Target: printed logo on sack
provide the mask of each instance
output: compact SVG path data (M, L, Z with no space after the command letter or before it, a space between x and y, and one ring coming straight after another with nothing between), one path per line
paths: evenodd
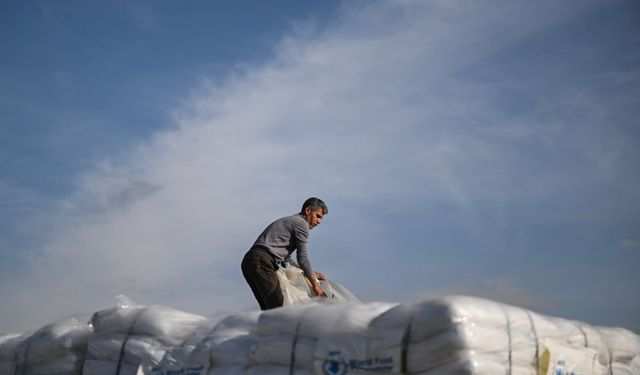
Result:
M581 375L581 373L576 372L572 370L566 368L567 364L565 360L563 359L558 359L554 368L552 372L552 375Z
M329 359L325 360L322 367L324 375L344 375L348 373L348 368L345 363L341 355L341 351L332 351L328 353L329 355Z

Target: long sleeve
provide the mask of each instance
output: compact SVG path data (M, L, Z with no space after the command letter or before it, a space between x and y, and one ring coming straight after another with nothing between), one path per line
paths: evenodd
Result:
M274 256L276 264L290 259L293 252L295 251L298 265L304 272L306 276L311 276L313 273L308 254L308 249L309 227L305 219L299 214L281 218L270 224L260 235L255 242L253 246L264 248Z
M306 276L310 277L313 273L310 262L308 256L308 244L309 230L307 225L305 221L304 225L296 225L294 229L295 230L294 234L296 243L296 256L297 262L299 266L303 271Z

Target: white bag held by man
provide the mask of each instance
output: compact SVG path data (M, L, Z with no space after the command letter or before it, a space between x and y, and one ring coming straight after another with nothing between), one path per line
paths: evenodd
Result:
M311 284L305 276L302 270L298 267L289 264L285 267L281 267L277 272L277 274L284 299L284 306L302 303L308 303L317 296L313 290ZM346 302L361 303L347 288L336 282L329 280L323 280L318 282L327 295L325 302Z

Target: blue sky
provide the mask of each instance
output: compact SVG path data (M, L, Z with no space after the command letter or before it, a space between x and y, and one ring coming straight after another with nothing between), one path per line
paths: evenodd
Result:
M312 265L346 286L364 300L404 301L453 293L482 296L573 319L640 330L640 272L640 130L640 6L634 1L482 1L361 1L183 2L11 1L0 4L0 159L0 299L0 333L30 330L69 314L89 312L113 305L119 293L145 304L163 304L203 314L252 308L255 304L240 274L239 259L270 220L298 211L303 199L316 194L327 201L330 211L322 225L312 232L310 247Z

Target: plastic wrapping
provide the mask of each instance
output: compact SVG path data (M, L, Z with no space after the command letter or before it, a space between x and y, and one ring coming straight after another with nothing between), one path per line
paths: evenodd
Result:
M201 374L209 364L209 353L201 348L206 339L213 331L223 317L212 317L201 323L185 341L182 345L173 347L165 351L163 358L159 361L159 365L146 370L147 373L159 373L161 369L165 373L190 375L188 374Z
M91 319L95 334L89 340L85 364L83 370L85 375L134 375L142 365L149 369L159 366L165 355L168 348L181 347L190 336L206 321L205 317L162 306L140 306L121 296L117 307L96 312Z
M267 365L260 365L256 366L250 367L244 370L243 374L248 375L311 375L313 374L310 370L306 369L295 368L291 369L291 368L287 366Z
M297 304L267 311L231 315L218 321L209 321L206 336L202 332L192 343L170 349L155 374L217 375L222 374L357 374L491 375L498 374L521 375L552 375L563 374L590 375L640 375L640 345L636 334L620 328L594 327L581 322L545 316L524 309L479 298L453 297L400 304L381 303Z
M86 360L83 366L83 375L103 374L120 375L136 375L140 364L132 364L124 362L119 362L107 360L86 359Z
M242 374L247 366L250 352L256 341L256 327L260 311L251 311L231 315L224 317L214 317L206 320L183 345L167 350L163 359L158 366L151 366L147 363L142 364L143 374L165 375L174 374L194 375L219 374Z
M336 282L329 280L323 280L318 282L327 295L327 299L318 299L309 282L300 268L289 264L285 267L279 269L277 272L281 290L283 294L285 306L302 303L307 303L313 300L324 302L347 302L358 303L360 302L348 289Z
M70 375L81 374L87 345L87 341L92 331L86 315L62 319L52 324L44 326L31 334L11 335L3 337L0 341L0 375L8 375L19 374L30 375L51 374Z
M229 366L246 366L251 348L255 345L256 327L260 312L256 311L246 312L247 313L235 314L230 316L221 321L203 343L201 349L208 350L210 354L210 364L211 368Z
M621 328L611 327L597 327L606 346L609 351L611 358L610 362L605 364L612 368L613 374L622 374L620 375L632 374L636 375L640 374L640 337L629 331Z
M97 312L93 316L91 320L96 335L124 334L128 335L153 337L165 345L180 345L205 318L201 316L185 312L164 306L155 305L153 306L135 306L117 307Z
M0 336L0 375L82 374L93 375L162 375L293 374L300 375L323 374L363 375L367 374L482 375L506 374L511 375L640 375L640 336L621 328L591 326L581 322L541 315L528 310L479 298L456 296L401 304L385 303L301 303L263 312L253 311L207 318L161 306L140 306L123 299L118 307L94 313L91 327L87 318L70 318L46 326L33 333Z
M486 374L499 373L526 374L531 373L551 374L558 363L562 363L567 373L586 374L606 374L613 365L619 366L631 360L631 353L640 353L640 346L635 344L636 335L627 330L615 328L615 336L619 345L626 348L627 356L621 356L624 352L606 344L597 328L579 322L558 318L546 317L524 309L478 298L466 297L450 297L437 300L423 301L399 305L382 314L371 322L368 328L367 354L365 359L352 356L345 351L334 361L346 363L352 368L363 367L370 370L373 363L389 363L389 370L395 373L447 373L454 367L458 373Z
M289 369L293 371L319 373L318 369L314 369L314 363L319 363L320 368L327 357L328 353L333 352L334 344L338 342L354 351L361 349L360 343L366 342L366 327L371 319L394 305L383 303L370 304L300 305L279 309L270 310L261 314L258 324L256 344L251 353L248 370L267 367L275 371L275 368Z
M7 375L14 374L15 370L15 362L16 350L23 340L31 335L24 333L22 334L11 334L5 335L0 337L0 375Z

